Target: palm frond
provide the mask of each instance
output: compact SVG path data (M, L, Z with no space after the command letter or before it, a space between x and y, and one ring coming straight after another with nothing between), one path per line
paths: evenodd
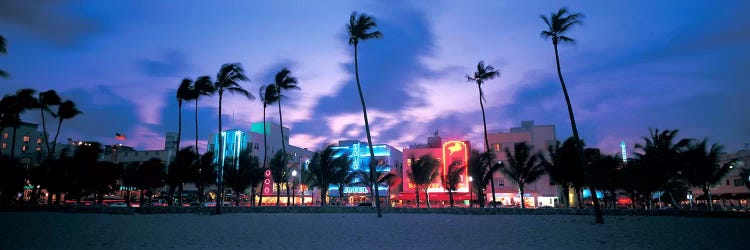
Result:
M224 90L230 93L242 95L250 100L254 100L255 98L251 93L244 89L240 87L229 87Z

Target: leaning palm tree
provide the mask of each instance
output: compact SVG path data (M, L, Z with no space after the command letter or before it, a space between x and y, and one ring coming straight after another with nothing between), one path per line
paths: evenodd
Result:
M373 17L367 15L363 13L352 12L347 28L349 36L349 44L354 46L355 76L359 95L362 107L365 125L365 129L370 155L374 155L373 145L371 137L365 102L359 78L358 69L358 58L357 49L360 41L378 38L382 38L382 33L379 31L369 31L377 26ZM379 192L375 192L375 202L377 214L378 217L382 217L382 212L380 206ZM371 179L375 179L375 169L374 162L371 162L369 167L371 176Z
M246 90L242 88L239 84L240 81L250 81L244 74L244 71L239 63L233 63L231 64L225 64L221 66L220 70L217 74L217 78L214 87L219 96L219 112L218 133L219 141L218 145L223 145L222 126L222 107L223 95L225 91L232 94L239 94L251 100L255 98ZM221 207L218 202L223 202L223 194L224 190L223 179L223 167L224 154L223 150L218 150L219 169L217 169L218 173L218 196L216 210L217 215L221 213Z
M282 97L278 94L281 93L275 89L278 87L274 84L265 85L260 87L259 92L259 97L263 105L263 128L264 148L263 167L265 167L267 162L268 155L267 154L268 148L267 144L266 119L266 111L268 106L277 101ZM282 145L284 144L282 139ZM283 140L283 133L282 138Z
M209 96L214 94L215 89L209 76L201 76L196 79L191 88L192 93L190 96L190 100L195 100L195 147L196 155L200 155L198 147L198 108L199 98L202 96Z
M6 54L7 52L7 41L1 34L0 36L0 54ZM6 78L10 75L9 74L1 69L0 70L0 77Z
M282 96L281 94L282 90L286 91L294 89L300 89L297 84L297 79L291 75L290 69L284 68L275 75L273 86L275 84L277 93L275 100L278 105L280 125L280 131L282 146L282 152L286 154L284 137L283 130L283 122L281 108L281 104Z
M535 181L545 173L544 165L537 154L533 154L532 147L523 142L519 143L515 143L512 153L509 148L504 149L507 159L507 164L501 163L502 167L501 172L507 177L517 184L520 196L521 196L521 208L525 208L525 204L523 199L524 195L524 188L527 183L532 183Z
M722 153L723 146L716 144L712 144L709 149L707 139L696 142L692 142L688 145L686 150L682 152L680 157L682 162L686 165L686 175L688 183L692 186L698 187L702 190L707 202L709 210L713 210L710 191L711 187L719 183L724 176L728 173L733 164L734 160L730 161L723 165L719 163Z
M417 208L420 204L419 195L419 190L420 188L424 189L427 208L430 208L429 195L428 190L430 186L439 176L439 160L430 155L426 155L422 156L417 159L412 155L410 158L412 163L410 170L407 170L407 175L412 183L416 185L415 189Z
M58 124L56 134L53 141L52 148L52 153L54 153L57 144L57 140L60 132L61 126L64 120L71 119L83 113L76 108L74 101L66 100L59 105L57 114L58 118Z
M578 142L580 142L580 137L577 128L572 107L565 83L562 76L559 62L558 43L563 42L574 43L574 39L564 35L572 27L577 24L581 24L582 14L578 13L568 14L568 10L565 8L561 8L555 13L551 13L549 17L542 15L541 16L547 26L547 30L541 31L541 36L546 39L551 39L554 46L557 71L566 102L574 138ZM595 219L597 224L603 224L604 222L597 196L592 194L592 199L594 204L595 214ZM579 156L579 163L583 169L585 160L584 159L583 146L577 143L577 153ZM593 188L589 187L590 191L595 195Z
M446 173L441 174L441 182L444 189L448 191L449 195L449 199L450 207L454 207L454 203L453 192L458 190L461 180L461 176L464 170L463 166L459 165L459 162L453 162L449 167Z
M491 65L485 65L483 61L480 61L477 65L477 70L471 75L466 76L468 82L474 82L477 84L479 92L479 97L480 105L482 113L484 133L485 151L488 152L490 151L488 140L487 131L486 118L483 103L486 102L482 88L482 84L487 81L495 78L500 76L500 72ZM496 199L494 193L494 178L490 178L490 183L492 188L493 196L493 206L496 206ZM492 162L486 162L490 164ZM486 168L490 168L487 165Z
M46 128L45 113L49 113L52 117L56 118L58 116L49 108L52 106L60 105L61 101L60 97L57 94L55 90L49 90L44 92L39 93L39 97L38 100L40 112L42 120L42 124L44 136L44 141L46 148L47 153L48 151L48 160L52 160L52 152L50 152L50 145L48 140L48 136Z
M193 95L192 86L193 81L188 78L184 78L181 82L178 88L176 93L176 97L178 104L178 131L176 141L176 145L179 150L180 147L182 128L182 105L183 101L185 101L193 99Z

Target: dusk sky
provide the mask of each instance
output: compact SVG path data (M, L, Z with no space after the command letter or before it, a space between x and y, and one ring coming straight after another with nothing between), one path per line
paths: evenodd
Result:
M291 144L314 150L342 139L365 139L364 124L354 78L353 49L347 42L346 25L352 10L373 15L384 38L359 43L360 76L367 103L374 143L387 143L399 148L423 142L437 129L444 138L470 139L475 148L482 148L482 120L476 85L465 81L480 59L498 68L502 76L485 84L487 125L491 133L520 125L521 120L534 120L536 124L555 124L558 141L572 135L564 99L557 77L552 44L538 35L546 26L540 18L561 7L585 14L584 23L567 34L578 42L560 46L561 65L581 133L588 146L600 147L606 153L616 153L622 139L631 147L648 135L649 128L680 129L679 137L706 138L724 145L729 153L750 144L750 117L745 109L750 103L750 23L747 16L749 1L348 1L0 1L0 34L8 40L8 55L0 55L0 68L10 73L10 79L0 79L0 94L10 94L21 88L56 89L64 99L74 100L85 114L63 123L60 139L93 140L109 144L119 142L141 149L163 149L165 132L177 130L177 104L174 93L182 78L208 75L214 78L223 63L240 62L251 80L241 85L256 96L260 85L270 83L274 74L287 66L298 79L301 90L288 92L282 104L285 125L291 128ZM249 130L249 123L263 120L261 102L226 95L223 104L223 128ZM218 96L202 98L199 104L200 138L204 153L207 135L217 131ZM183 104L183 146L192 145L194 138L194 103ZM39 123L38 112L26 112L25 121ZM268 120L278 123L277 108L268 109ZM115 141L114 133L127 134L127 141Z

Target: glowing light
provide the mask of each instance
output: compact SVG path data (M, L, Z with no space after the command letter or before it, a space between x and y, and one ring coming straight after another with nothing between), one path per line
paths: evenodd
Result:
M627 156L626 145L624 141L625 140L622 140L620 145L621 149L622 159L623 162L627 162Z

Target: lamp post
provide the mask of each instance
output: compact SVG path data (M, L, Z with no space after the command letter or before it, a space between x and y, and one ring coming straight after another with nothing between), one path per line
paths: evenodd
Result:
M469 207L473 207L473 193L471 189L473 184L473 177L471 176L468 177L469 184L470 184L468 189L470 194L470 203Z
M294 180L295 179L297 175L297 171L295 170L293 170L292 173L293 180L292 181L292 204L293 206L296 205L295 195Z

